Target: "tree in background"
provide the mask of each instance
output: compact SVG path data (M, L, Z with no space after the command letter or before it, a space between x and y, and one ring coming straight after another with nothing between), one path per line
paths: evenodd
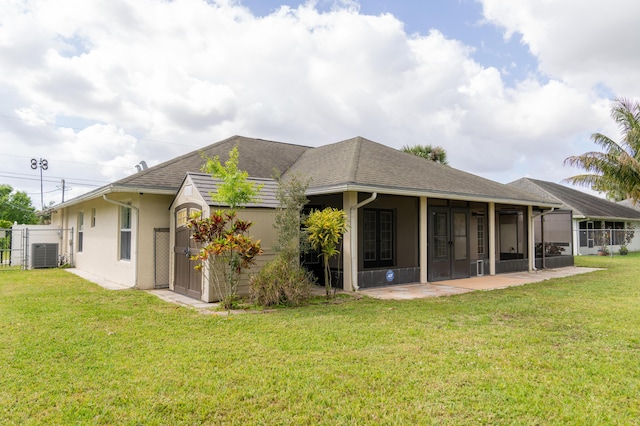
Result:
M447 156L445 149L439 146L425 145L417 145L411 146L405 145L400 149L404 152L412 154L444 165L448 165Z
M0 219L8 221L12 224L16 222L19 224L38 224L38 219L35 207L32 207L31 200L25 192L18 191L14 191L10 185L4 184L0 184Z
M600 133L591 134L591 140L603 150L601 151L592 151L565 159L565 164L584 169L586 173L567 178L566 181L577 185L588 186L594 190L606 193L608 198L618 201L629 198L635 204L640 198L640 103L624 98L615 98L611 112L611 116L621 130L621 138L618 142Z

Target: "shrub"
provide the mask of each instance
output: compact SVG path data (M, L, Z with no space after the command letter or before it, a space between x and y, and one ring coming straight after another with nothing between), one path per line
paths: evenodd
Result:
M258 274L254 275L250 278L250 295L253 302L262 306L270 306L285 305L290 306L303 304L308 300L314 280L313 275L294 262L288 261L285 256L277 256L275 259L265 265Z

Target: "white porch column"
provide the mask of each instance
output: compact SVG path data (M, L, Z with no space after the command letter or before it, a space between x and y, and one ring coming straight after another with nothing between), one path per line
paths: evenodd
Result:
M533 206L530 205L527 212L529 220L528 235L528 243L529 241L528 248L529 246L528 254L529 272L535 271L535 240L534 225L535 223L533 215Z
M428 270L427 257L427 243L428 233L427 228L428 224L427 209L427 197L420 197L419 218L419 256L420 278L420 283L427 283Z
M495 202L488 202L488 214L489 236L489 274L492 276L496 274L496 235L495 212Z
M354 291L357 283L358 255L358 243L357 238L358 234L357 211L352 215L352 207L357 205L357 192L351 191L343 193L343 211L347 214L348 230L343 236L343 289L346 291Z

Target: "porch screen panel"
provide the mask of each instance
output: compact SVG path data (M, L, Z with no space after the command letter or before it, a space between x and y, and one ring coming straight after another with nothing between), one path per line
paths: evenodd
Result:
M447 218L447 213L435 213L434 226L434 231L433 241L435 246L433 251L434 257L439 258L446 258L447 256L448 233Z
M372 210L365 210L364 213L363 229L364 235L364 261L373 261L377 260L376 255L376 212Z
M453 218L454 247L455 260L463 260L467 259L467 236L466 213L454 213Z
M389 261L393 259L393 213L386 211L380 211L380 260Z

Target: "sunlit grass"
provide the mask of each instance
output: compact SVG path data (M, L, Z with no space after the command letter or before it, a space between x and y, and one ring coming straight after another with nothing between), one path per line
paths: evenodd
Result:
M215 316L172 305L142 291L107 291L62 270L0 271L0 424L8 424L412 424L507 424L634 424L640 416L640 282L640 256L610 257L576 257L578 265L608 268L602 271L502 290L409 301L384 301L365 298L332 305L321 304L254 315Z

